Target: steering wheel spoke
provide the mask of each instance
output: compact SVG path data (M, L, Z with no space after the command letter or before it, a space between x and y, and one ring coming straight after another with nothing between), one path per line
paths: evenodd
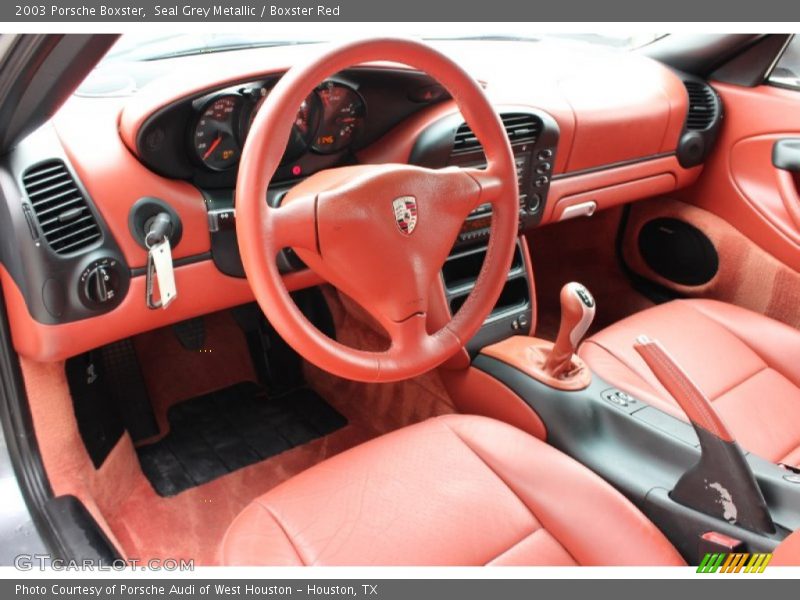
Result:
M304 249L317 252L318 246L316 231L316 198L314 194L288 197L279 208L266 207L263 218L264 237L271 250L275 252L287 247Z
M426 323L427 321L425 313L417 313L400 322L388 321L383 321L383 325L389 335L391 343L391 351L401 353L418 351L426 346L426 340L430 337L426 329Z
M500 176L496 175L492 169L480 169L472 167L460 169L466 174L470 176L478 185L480 190L474 202L473 208L486 203L494 204L501 198L504 190L503 180Z

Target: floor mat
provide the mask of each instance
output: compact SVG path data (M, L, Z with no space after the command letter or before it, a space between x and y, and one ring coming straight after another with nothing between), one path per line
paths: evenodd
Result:
M160 496L172 496L331 433L347 424L347 420L312 390L299 389L275 398L269 397L261 386L252 382L244 382L175 405L168 410L169 434L153 444L140 446L137 450L142 470Z

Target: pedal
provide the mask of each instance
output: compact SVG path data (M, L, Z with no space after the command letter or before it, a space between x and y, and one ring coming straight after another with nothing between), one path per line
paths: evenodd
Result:
M304 378L302 370L302 359L278 334L264 316L257 304L250 304L234 308L232 312L235 319L244 332L255 370L261 383L274 395L296 389L304 385Z
M124 425L134 442L151 437L159 433L147 390L132 340L127 339L104 346L99 349L106 388L115 405Z
M196 317L172 325L172 330L182 347L188 350L195 351L201 350L205 345L206 335L205 322L203 317Z

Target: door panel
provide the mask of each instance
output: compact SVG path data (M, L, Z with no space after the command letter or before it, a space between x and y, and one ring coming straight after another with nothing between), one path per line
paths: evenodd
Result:
M730 169L733 180L745 201L777 230L795 244L800 245L800 202L794 174L787 170L776 167L773 163L773 151L776 145L788 139L794 139L791 133L780 133L742 139L731 148ZM796 109L800 110L800 101Z
M702 174L694 185L663 198L634 205L631 210L622 245L623 260L634 272L683 296L713 298L739 305L800 328L800 311L797 306L800 286L800 174L785 168L793 166L793 155L784 151L781 160L773 161L773 152L777 142L800 139L800 91L765 85L749 88L729 84L712 83L721 97L725 114L722 127L714 151L707 161ZM678 219L695 227L711 241L718 256L719 269L712 279L700 285L681 285L654 271L642 257L639 234L648 222L664 218Z
M798 202L795 175L772 165L773 144L782 138L800 138L800 91L778 88L766 85L750 88L714 82L715 88L721 96L725 112L722 130L715 149L697 183L678 196L680 200L700 207L724 219L762 248L796 271L800 271L800 229L787 209L787 205Z

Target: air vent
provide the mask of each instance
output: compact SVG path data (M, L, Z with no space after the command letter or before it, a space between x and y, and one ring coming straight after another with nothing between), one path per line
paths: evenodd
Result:
M687 90L689 98L689 108L686 126L687 130L695 130L700 131L705 130L711 127L717 118L718 114L718 106L714 91L710 86L704 83L695 81L685 81L684 84Z
M74 253L92 244L101 237L101 232L84 196L62 160L51 160L39 164L27 170L23 177L23 184L44 237L52 249L59 254Z
M510 141L513 144L525 142L535 142L542 129L542 124L540 119L534 115L522 113L500 115ZM468 125L464 123L457 130L452 153L457 154L475 150L480 147L480 143Z

